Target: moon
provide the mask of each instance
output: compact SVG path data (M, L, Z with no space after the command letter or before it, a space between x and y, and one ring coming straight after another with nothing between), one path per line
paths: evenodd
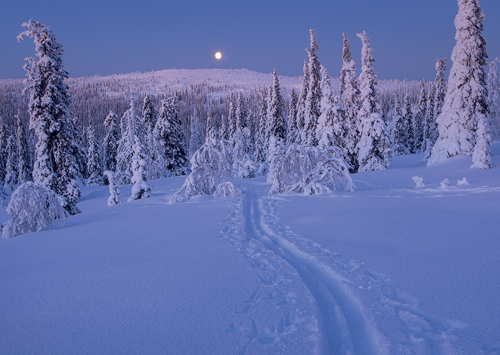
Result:
M222 56L221 52L216 52L215 54L215 58L218 60L219 60L223 57Z

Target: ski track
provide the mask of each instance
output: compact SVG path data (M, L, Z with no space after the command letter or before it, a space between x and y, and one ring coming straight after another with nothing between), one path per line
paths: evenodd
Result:
M438 318L419 309L416 301L400 293L383 277L352 261L345 261L319 244L297 235L288 227L282 224L278 216L278 202L280 198L266 196L267 187L250 185L243 189L246 196L232 202L230 214L222 236L237 247L255 269L261 281L260 285L244 303L242 308L226 331L230 333L242 332L248 340L238 354L327 354L356 355L389 354L406 355L436 355L471 354L470 345L465 346L459 337L454 335L452 331L465 327L458 322ZM497 354L498 347L478 342L473 354Z

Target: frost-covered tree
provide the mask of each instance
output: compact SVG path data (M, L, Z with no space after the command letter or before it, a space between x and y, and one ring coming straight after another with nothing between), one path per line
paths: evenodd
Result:
M429 90L427 100L427 118L425 122L424 136L425 142L425 158L428 159L431 154L433 145L434 145L438 137L438 133L436 121L436 118L434 114L435 104L435 99L436 93L435 84L431 82L429 85Z
M491 120L492 124L492 133L494 139L500 139L500 82L498 66L498 61L500 61L500 58L497 58L490 63L490 67L488 75L488 101L490 109Z
M132 184L131 195L128 200L129 202L135 200L142 199L150 197L151 191L151 186L148 181L147 176L147 158L145 152L145 148L143 144L137 136L134 136L134 143L133 147L134 153L132 159L132 169L133 175L131 179Z
M19 111L16 115L17 131L16 137L17 139L16 146L17 144L18 165L18 169L19 177L18 175L19 184L23 184L25 182L33 180L32 176L31 157L29 153L29 147L27 142L26 133Z
M87 129L88 144L87 166L88 170L89 178L87 182L87 186L99 186L103 185L103 174L101 154L98 143L95 136L94 128L90 125Z
M233 141L234 146L233 149L233 167L235 175L240 178L250 178L255 177L255 172L256 168L253 161L251 145L251 133L248 127L240 128L238 127L234 136Z
M320 104L321 109L316 132L316 136L318 139L318 144L321 149L333 146L338 146L343 150L344 146L345 128L343 118L339 109L334 99L331 84L331 79L325 67L321 65L321 90L322 96Z
M27 37L34 39L36 54L39 59L29 58L27 63L24 67L28 75L26 91L29 97L30 128L34 130L36 141L35 149L36 157L34 165L33 177L36 184L51 189L66 199L65 209L71 214L75 214L79 212L76 206L81 194L77 182L79 172L77 162L76 133L69 109L71 99L68 93L68 87L64 81L68 77L68 73L64 70L62 59L63 50L50 29L36 21L32 20L23 24L27 29L18 36L19 41Z
M123 115L121 121L121 137L117 144L116 167L116 174L115 178L118 184L122 185L126 185L130 184L132 175L131 165L134 152L133 151L134 137L136 134L136 129L138 118L135 112L135 100L131 98L129 108Z
M205 127L200 121L198 115L193 115L191 118L190 130L189 151L189 155L192 156L203 144L205 139L204 135Z
M373 68L374 59L372 55L373 50L369 42L366 31L357 35L362 41L362 68L359 80L361 95L361 107L358 113L358 120L361 126L360 128L361 134L357 147L358 152L359 171L370 171L386 169L390 164L392 153L390 148L390 144L385 122L382 118L381 107L377 99L377 75Z
M230 140L232 140L236 131L237 124L236 107L232 96L230 96L229 101L228 115L229 135Z
M344 120L344 125L346 130L344 140L344 144L347 154L346 158L352 173L357 172L359 168L357 156L357 146L360 134L359 129L360 125L357 121L358 113L360 106L360 94L358 80L356 74L355 62L353 60L347 35L343 32L343 62L340 79L340 102L343 110Z
M208 137L212 138L217 139L219 138L218 132L216 128L212 113L209 110L207 113L207 119L205 137L205 141ZM235 134L233 133L233 140Z
M18 187L12 195L7 208L7 212L11 218L3 228L2 239L8 239L23 234L50 229L54 224L66 216L65 210L62 206L61 196L56 194L54 191L45 186L37 185L32 182L28 181Z
M302 138L304 134L305 124L306 108L306 104L309 87L310 76L309 69L309 65L307 61L304 61L303 74L303 79L301 89L298 100L297 109L297 122L298 134L296 139L296 143L305 143Z
M188 171L188 159L186 149L186 141L181 129L181 123L178 117L177 97L173 97L162 101L159 118L155 127L154 132L159 154L165 162L166 176L176 176L185 175Z
M297 120L298 118L298 97L295 89L292 89L290 96L290 101L289 114L287 124L287 143L294 143L297 141L297 137L299 133Z
M117 163L117 155L118 143L119 139L117 122L118 116L111 110L105 119L104 124L106 130L106 134L102 144L103 150L103 161L104 169L111 171L116 171Z
M416 154L416 146L413 121L414 123L412 106L410 97L407 93L404 98L404 129L406 133L406 145L408 150L410 154Z
M87 153L88 143L86 131L81 125L80 121L77 117L73 117L69 122L72 127L72 131L75 132L74 147L74 154L76 158L76 162L78 171L78 177L80 180L87 179L89 175L87 167Z
M6 170L5 183L5 187L9 187L12 192L17 188L18 184L18 157L16 140L16 136L13 134L8 137L6 150L7 152Z
M247 128L247 108L242 94L240 93L238 96L236 108L236 130L241 129L239 130L243 130L246 126Z
M317 146L319 141L316 135L316 130L318 123L318 119L320 115L321 90L320 81L321 83L320 74L320 64L317 57L317 51L319 47L316 42L315 32L311 29L310 32L310 48L305 49L307 50L309 58L309 83L305 106L305 116L304 139L304 143L314 146Z
M407 144L407 133L405 118L402 113L400 100L399 95L395 95L395 103L393 111L393 119L394 123L393 128L393 141L394 139L393 151L395 155L404 155L409 154L409 150Z
M1 116L0 119L0 184L1 186L5 182L6 168L7 155L6 153L7 141L9 134L7 127L4 122Z
M446 66L445 61L448 59L444 58L445 59L437 59L435 69L436 67L435 87L434 114L436 118L441 114L447 90L448 85L445 76Z
M259 121L258 128L256 134L254 149L254 161L258 174L264 175L267 171L267 146L266 142L267 134L267 94L260 100L259 115Z
M419 99L417 104L414 110L414 122L413 122L415 138L415 151L418 153L425 151L424 140L425 131L424 133L425 123L427 119L427 94L425 86L425 82L423 79L419 84L420 92Z
M317 194L333 191L351 191L355 188L349 173L348 167L342 157L341 151L337 147L332 147L325 149L320 149L316 147L297 144L290 144L287 149L284 155L280 160L272 181L271 194L291 192L300 193L308 195Z
M226 116L222 115L221 114L221 119L219 131L219 135L220 139L229 140L229 135L228 124ZM204 141L202 141L198 148L202 145ZM193 154L189 155L192 156L192 155Z
M187 200L196 195L213 195L217 197L238 197L242 195L241 190L232 184L233 164L232 143L226 140L221 140L208 136L204 144L191 158L191 171L181 188L175 193L171 200L171 203L180 202Z
M145 126L148 137L152 137L152 135L157 119L157 113L155 108L154 97L148 93L144 98L142 109L142 120Z
M441 113L437 119L439 130L439 136L427 165L432 165L458 155L472 156L473 166L480 168L491 168L491 129L487 96L488 94L484 67L487 63L486 42L482 35L484 16L478 0L458 0L459 11L455 19L456 35L456 44L453 50L451 59L453 63L450 73L445 101Z
M110 196L108 197L107 204L109 206L116 205L120 203L121 202L119 197L120 193L119 185L116 182L114 178L114 174L112 171L106 170L104 174L109 182L109 190Z

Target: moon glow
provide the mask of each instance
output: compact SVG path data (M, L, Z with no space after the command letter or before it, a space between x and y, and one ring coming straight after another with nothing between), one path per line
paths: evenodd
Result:
M215 57L218 61L219 60L223 57L222 56L221 52L217 52L216 54L215 52Z

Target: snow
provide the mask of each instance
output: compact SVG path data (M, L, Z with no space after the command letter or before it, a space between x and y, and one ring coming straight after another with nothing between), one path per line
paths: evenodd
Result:
M499 236L500 186L500 142L492 144L493 157L491 170L470 169L471 157L457 156L427 168L423 154L396 156L390 169L352 174L356 191L309 196L290 194L269 196L265 177L232 180L246 194L241 198L194 197L184 203L168 204L169 199L183 184L185 176L150 181L153 189L150 198L107 207L108 187L84 187L78 207L83 213L68 218L52 230L28 234L0 242L0 354L122 354L126 353L197 354L494 354L500 353L500 279ZM122 202L130 196L130 188L122 185ZM426 184L416 189L413 177L420 177ZM0 223L8 221L4 206L0 210ZM450 186L444 190L439 185L447 178Z

